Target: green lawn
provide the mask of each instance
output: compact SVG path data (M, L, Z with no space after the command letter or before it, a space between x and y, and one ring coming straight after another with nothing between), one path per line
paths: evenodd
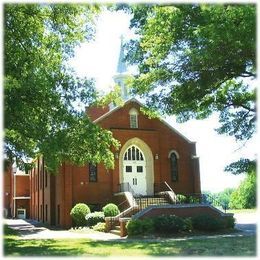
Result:
M255 236L235 237L224 238L198 239L179 241L167 241L159 242L157 241L149 242L142 240L100 241L96 241L85 239L69 239L57 240L22 240L16 235L14 231L10 231L10 229L5 227L4 246L4 255L7 256L256 256L256 240Z
M230 209L225 212L228 213L235 213L233 214L238 213L256 213L257 209L255 208L253 209Z

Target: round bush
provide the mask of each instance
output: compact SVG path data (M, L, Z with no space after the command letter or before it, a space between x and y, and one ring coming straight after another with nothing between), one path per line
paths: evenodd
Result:
M104 212L92 212L94 213L90 213L85 216L86 222L86 226L93 226L100 222L104 222L105 220L104 216Z
M71 216L75 225L78 226L84 226L86 225L86 221L85 217L89 212L90 214L90 210L89 208L86 204L82 203L77 203L72 209L70 213Z
M113 204L114 203L110 203L108 204L102 208L102 210L104 213L105 217L116 216L120 213L119 209L118 209L117 205Z

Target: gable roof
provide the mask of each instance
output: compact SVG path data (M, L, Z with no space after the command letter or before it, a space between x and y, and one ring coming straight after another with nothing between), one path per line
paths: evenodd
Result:
M197 143L193 141L190 141L187 137L182 134L168 123L162 118L158 118L158 120L159 120L165 125L172 131L179 135L180 136L184 139L189 143ZM122 108L123 107L118 106L112 109L108 112L104 114L95 120L94 119L93 123L97 123L101 121L105 118L106 118L112 114L116 111ZM133 102L136 103L142 107L143 107L143 104L135 98L131 98L125 102L123 106L124 106L129 103Z

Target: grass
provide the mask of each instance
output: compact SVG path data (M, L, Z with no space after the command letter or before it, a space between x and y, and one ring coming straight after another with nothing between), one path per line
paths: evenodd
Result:
M86 239L65 239L59 240L55 239L39 240L23 240L19 238L16 232L5 226L4 245L4 255L7 256L100 256L172 256L256 256L256 236L233 237L201 239L184 240L180 241L174 240L153 241L137 240L104 241L97 241Z
M228 213L235 213L233 214L238 213L256 213L257 209L255 208L253 209L230 209L225 212Z

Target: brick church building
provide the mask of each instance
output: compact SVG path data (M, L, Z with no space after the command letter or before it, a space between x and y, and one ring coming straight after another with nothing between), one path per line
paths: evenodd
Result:
M91 164L80 167L66 163L61 166L59 172L56 176L50 175L45 171L43 158L38 159L35 163L35 167L28 175L28 185L21 184L25 189L30 190L30 194L23 200L24 204L19 205L18 209L26 208L26 217L50 224L67 228L73 224L70 215L71 208L76 204L82 202L97 208L112 201L115 194L128 191L134 194L150 196L170 188L177 194L200 193L200 181L199 160L197 156L195 143L190 141L162 119L150 119L141 112L142 103L134 98L129 98L124 82L127 75L126 65L123 61L123 49L121 45L116 77L114 77L115 83L121 86L122 96L125 101L124 107L107 107L103 108L93 107L87 108L86 112L93 122L105 129L109 129L115 138L120 141L121 145L120 149L114 153L115 159L115 168L107 171L102 164L96 165ZM17 217L17 207L10 206L11 210L11 216ZM12 180L10 186L14 185Z

